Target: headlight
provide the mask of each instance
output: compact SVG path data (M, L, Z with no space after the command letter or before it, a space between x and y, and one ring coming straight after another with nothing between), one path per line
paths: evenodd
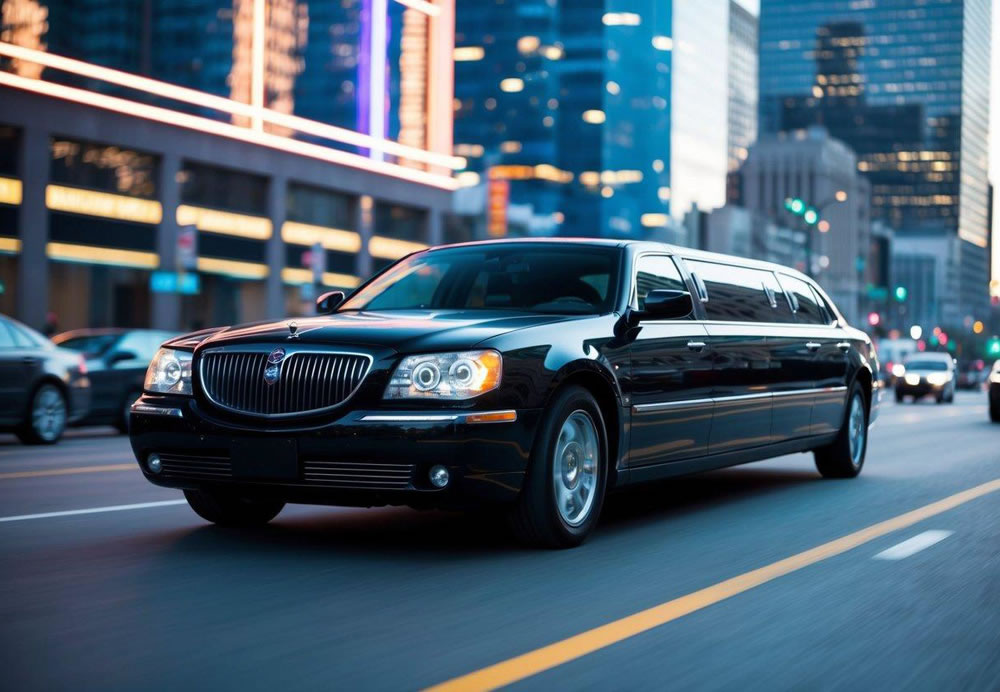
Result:
M384 399L429 399L462 400L474 397L497 388L500 384L502 368L502 358L498 352L491 350L480 350L453 353L406 356L394 372L384 395Z
M951 375L948 373L930 373L925 377L930 385L940 386L945 384L951 380Z
M991 383L1000 383L1000 371L995 371L997 372L992 373L989 378Z
M895 363L892 368L892 375L898 378L905 376L905 366L901 363Z
M907 385L915 386L920 384L920 376L917 374L905 374L905 381Z
M191 374L192 353L172 349L160 348L148 367L144 384L144 388L147 392L188 395L192 395Z

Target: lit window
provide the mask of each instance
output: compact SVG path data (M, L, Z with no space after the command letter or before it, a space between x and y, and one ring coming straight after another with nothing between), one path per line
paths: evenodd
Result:
M460 47L455 47L453 53L453 58L455 62L477 61L484 59L485 51L482 46L462 46Z
M627 12L608 12L603 15L602 20L603 24L607 26L636 26L640 24L641 19L639 14Z
M522 91L524 87L524 81L519 78L506 78L501 81L499 86L502 91L509 93L514 93Z
M668 216L664 213L646 213L641 215L640 220L641 224L645 227L662 227L666 225L668 221Z
M652 45L655 49L663 51L671 51L673 47L673 41L672 37L659 35L652 38Z
M528 54L537 50L540 45L540 39L536 36L524 36L517 40L517 47L518 51L524 54Z
M606 84L606 89L610 95L619 95L621 90L620 86L617 82L613 81L608 81Z
M592 124L600 124L605 122L606 118L604 111L597 109L592 109L583 112L582 119L586 122Z

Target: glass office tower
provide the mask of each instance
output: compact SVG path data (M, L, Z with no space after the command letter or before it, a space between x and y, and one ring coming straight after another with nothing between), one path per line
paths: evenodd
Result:
M882 0L878 2L762 0L760 22L760 106L762 132L771 133L820 124L856 150L860 169L872 182L872 217L892 225L900 236L944 235L954 239L953 264L940 274L951 278L941 292L947 304L938 315L946 322L959 325L969 315L982 316L987 309L987 154L990 0Z
M502 3L458 3L456 18L456 74L455 153L469 158L469 173L509 181L510 209L525 209L531 221L518 232L546 234L674 237L667 231L694 205L707 209L724 204L727 149L727 74L728 0L642 0L626 3L603 0L512 0Z

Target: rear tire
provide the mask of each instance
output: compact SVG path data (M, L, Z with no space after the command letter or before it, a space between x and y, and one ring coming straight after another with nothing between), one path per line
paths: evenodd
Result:
M279 514L285 503L279 501L250 499L216 491L198 490L185 490L184 495L189 505L195 513L205 520L222 526L235 527L251 527L265 525Z
M595 399L585 388L570 387L559 392L548 407L532 453L524 484L516 504L508 515L509 524L519 540L533 546L549 548L566 548L581 544L592 532L597 523L603 504L606 489L608 456L607 436L603 417Z
M904 399L904 395L900 392L897 391L895 394L895 401L897 404L902 403Z
M26 419L15 433L22 443L35 445L52 444L57 442L63 434L67 425L68 411L67 400L61 389L54 384L47 382L40 385L33 394L26 415Z
M860 384L855 382L852 386L848 397L844 420L835 440L830 444L818 449L814 450L815 461L817 469L824 478L853 478L859 474L864 464L867 449L869 410L867 397Z

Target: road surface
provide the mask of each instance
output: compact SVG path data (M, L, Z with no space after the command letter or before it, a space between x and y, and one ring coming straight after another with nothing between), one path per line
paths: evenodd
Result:
M987 422L985 393L959 393L955 405L884 405L860 479L821 481L807 454L672 481L612 497L594 538L579 549L554 552L522 549L495 522L460 515L396 509L289 508L262 530L226 530L205 524L179 501L180 494L146 484L134 465L126 440L103 429L75 431L55 448L29 448L0 436L0 646L5 690L352 689L418 689L450 682L453 690L503 686L524 690L583 689L819 689L1000 690L1000 426Z

